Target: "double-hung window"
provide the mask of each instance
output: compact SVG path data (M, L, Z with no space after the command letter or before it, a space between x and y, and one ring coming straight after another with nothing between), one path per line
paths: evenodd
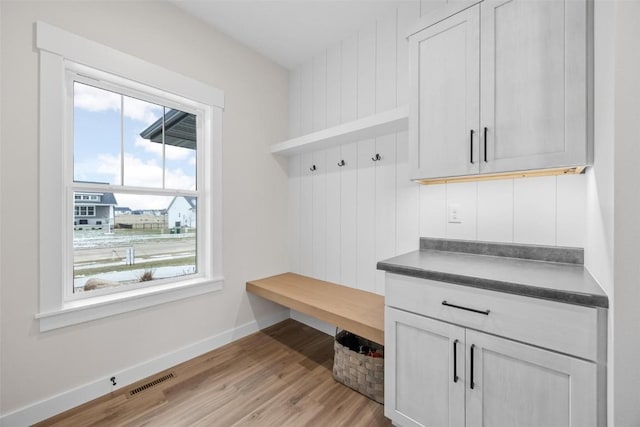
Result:
M51 329L217 290L222 287L221 160L221 125L223 94L218 90L141 60L42 23L37 23L37 38L41 65L40 160L40 314L41 331Z

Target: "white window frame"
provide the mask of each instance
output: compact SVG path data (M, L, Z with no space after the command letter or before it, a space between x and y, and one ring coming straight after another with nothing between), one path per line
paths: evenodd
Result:
M45 331L220 290L224 285L222 250L222 116L224 105L224 93L220 90L137 58L41 22L36 22L36 43L40 56L40 266L40 307L36 317L39 321L41 331ZM197 155L202 157L197 171L200 196L198 211L198 261L198 273L182 278L159 280L144 287L127 288L117 292L94 291L81 298L71 295L73 255L72 244L73 222L69 220L74 204L73 190L81 186L73 182L73 147L69 143L69 101L69 73L80 74L103 82L172 101L176 105L184 106L183 110L200 111L203 117ZM150 189L107 185L94 185L97 192L144 192ZM82 192L95 190L91 184L82 185Z

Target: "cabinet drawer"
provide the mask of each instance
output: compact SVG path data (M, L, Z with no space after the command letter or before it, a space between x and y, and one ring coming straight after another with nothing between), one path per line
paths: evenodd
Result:
M592 360L598 360L597 345L598 313L595 308L574 305L463 286L387 273L385 305L485 332ZM443 305L443 301L455 305L482 311L489 310L487 315Z

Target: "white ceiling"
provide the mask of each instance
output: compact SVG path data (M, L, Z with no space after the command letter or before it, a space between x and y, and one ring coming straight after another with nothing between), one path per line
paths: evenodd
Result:
M250 47L285 67L290 69L308 60L312 55L329 46L356 33L359 29L390 13L397 7L419 2L419 0L218 0L211 1L197 0L170 0L175 5L240 42Z

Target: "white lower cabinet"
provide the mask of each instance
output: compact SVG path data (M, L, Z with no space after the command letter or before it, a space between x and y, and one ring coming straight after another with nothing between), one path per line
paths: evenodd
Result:
M570 356L538 348L471 330L466 330L466 350L468 378L466 392L466 427L512 427L516 426L579 427L597 426L597 377L596 364Z
M386 307L385 314L385 416L400 426L420 426L461 427L465 425L465 374L464 352L465 328L395 309Z
M386 369L385 374L385 415L399 426L454 427L589 427L598 425L597 400L597 367L596 363L489 334L387 306L385 316Z

